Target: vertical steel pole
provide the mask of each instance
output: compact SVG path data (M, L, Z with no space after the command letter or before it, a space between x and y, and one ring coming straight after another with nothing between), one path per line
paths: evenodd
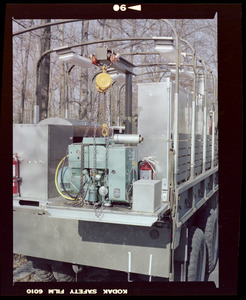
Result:
M176 188L177 184L178 164L178 160L179 140L179 74L180 60L181 52L180 41L178 35L176 33L176 64L175 83L175 88L174 107L174 148L175 152L174 159L174 185Z
M132 74L130 73L126 73L125 80L126 85L125 86L125 133L127 134L131 134L132 132Z
M197 77L196 66L196 57L194 53L193 54L193 67L194 71L193 86L193 90L192 109L192 121L191 140L191 179L194 179L194 175L195 175L194 171L195 167L195 133L196 115L196 81Z
M39 69L40 63L42 56L41 56L38 61L36 65L36 70L35 87L36 91L35 92L35 97L34 114L34 118L33 123L36 124L40 121L40 115L39 98L40 97L39 90Z
M207 145L207 68L205 64L203 64L204 66L204 98L203 107L204 111L203 124L203 174L206 170L206 163Z
M213 100L212 105L213 103L212 112L212 151L211 168L215 167L214 166L215 150L215 100L216 102L215 97L215 77L213 73L211 71L210 74L212 76L213 82Z
M173 177L174 189L177 185L178 161L178 160L179 132L179 97L179 71L181 60L181 49L180 40L178 35L174 27L168 20L164 19L163 20L163 21L170 25L175 35L176 49L176 60L175 87L174 110L174 121L173 138L174 152L175 150L174 161L174 168ZM172 251L171 268L170 281L174 281L174 244L176 236L176 219L177 218L173 217L172 228L173 241L172 242ZM178 196L175 192L173 196L174 198L173 207L170 209L175 210L175 211L171 212L176 214L176 208L177 210L178 204L178 200L179 202Z
M66 90L65 95L66 93L65 100L65 119L68 119L69 117L69 95L70 87L69 89L70 84L69 75L67 68L68 67L66 63L65 79L65 92Z
M196 89L197 79L196 60L196 54L194 49L192 45L187 41L181 38L180 39L180 40L188 45L192 51L192 62L194 74L193 81L193 90L192 107L191 111L192 111L191 131L191 168L190 179L194 179L195 157L195 134L196 114Z
M215 112L213 108L212 115L212 152L211 167L212 168L214 167L214 163L215 151Z
M120 120L121 113L120 100L120 96L122 88L125 87L125 82L120 88L118 94L118 126L122 125L121 124L121 118Z

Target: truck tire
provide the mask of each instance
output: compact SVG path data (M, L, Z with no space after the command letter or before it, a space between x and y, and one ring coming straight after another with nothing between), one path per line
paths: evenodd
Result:
M205 236L205 240L207 248L207 264L206 273L209 274L213 271L216 265L218 257L218 219L217 208L216 210L208 208L204 208L201 212L197 217L196 224L197 227L201 228L204 232Z
M205 237L203 231L199 228L193 226L189 228L188 237L188 256L187 277L187 281L204 281L205 277L206 265L206 250Z
M52 265L52 267L53 273L55 277L58 282L75 282L75 274L73 270L71 265L67 263L64 263L60 264L56 264Z
M213 271L217 263L218 255L218 222L217 209L215 210L211 209L210 211L210 215L208 216L204 232L207 249L207 272L210 273Z
M33 268L35 272L36 275L44 282L56 282L56 278L55 278L52 270L51 265L43 263L40 263L33 261Z

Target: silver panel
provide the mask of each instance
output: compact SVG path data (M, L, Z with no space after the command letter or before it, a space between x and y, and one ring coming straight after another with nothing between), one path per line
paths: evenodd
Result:
M178 123L179 129L179 134L183 133L184 134L191 134L192 116L192 94L181 87L179 89L179 120L178 118L179 124ZM173 89L174 91L174 87L173 85Z
M204 115L203 111L204 101L204 96L199 95L196 100L196 116L195 133L198 134L203 134L203 129Z
M156 177L154 179L163 179L163 189L166 190L169 183L168 180L169 158L168 154L171 147L171 142L174 138L174 99L175 85L168 77L164 82L154 83L146 83L138 84L139 94L138 103L139 103L138 120L139 134L143 135L144 141L138 146L139 152L139 160L143 159L144 156L151 156L157 163ZM179 91L179 98L178 103L179 107L178 122L178 131L179 139L178 146L181 152L178 158L178 170L177 181L180 182L189 178L190 174L190 152L192 116L192 94L180 86Z
M134 226L90 222L67 219L57 219L42 215L38 215L14 212L14 253L66 262L110 269L128 272L130 267L131 272L149 275L149 270L153 276L169 277L170 248L170 228L166 226L162 228ZM155 239L151 238L151 231L155 229ZM150 256L153 260L150 266ZM129 262L129 255L132 257Z
M148 83L138 84L138 134L142 135L144 139L142 143L138 147L138 157L140 161L146 156L152 156L157 163L156 179L168 178L168 170L169 162L168 157L170 134L170 87L170 83L168 80L160 83Z
M18 153L20 164L20 176L22 179L20 186L20 197L26 199L30 199L39 201L58 196L58 193L55 187L54 177L57 166L59 162L65 155L68 144L72 142L73 128L72 126L60 125L53 125L13 124L13 153Z

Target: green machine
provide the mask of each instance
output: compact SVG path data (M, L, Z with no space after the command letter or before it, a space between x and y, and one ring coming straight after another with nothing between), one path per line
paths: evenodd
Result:
M127 146L120 144L128 139L119 140L115 134L114 138L108 140L104 137L89 137L83 139L83 144L77 143L69 145L68 150L68 155L64 158L59 167L59 171L57 177L58 188L62 194L66 195L66 198L79 198L89 204L94 204L96 203L111 206L113 202L120 202L131 203L132 191L132 185L138 178L138 171L137 146ZM83 154L81 163L81 152ZM139 141L139 136L135 139ZM130 143L135 143L131 139Z

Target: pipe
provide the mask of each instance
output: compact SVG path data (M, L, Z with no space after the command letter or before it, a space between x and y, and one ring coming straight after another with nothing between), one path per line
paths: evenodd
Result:
M31 28L26 28L26 29L15 32L12 35L13 37L21 34L35 30L37 30L45 27L58 25L61 24L73 22L83 21L83 19L71 19L69 20L63 20L54 22L50 22L36 26L30 27ZM18 23L14 18L13 17L13 21L14 21Z
M130 144L138 144L142 142L143 141L143 137L141 135L135 134L114 134L113 139L113 141L117 144L125 144L123 143Z

